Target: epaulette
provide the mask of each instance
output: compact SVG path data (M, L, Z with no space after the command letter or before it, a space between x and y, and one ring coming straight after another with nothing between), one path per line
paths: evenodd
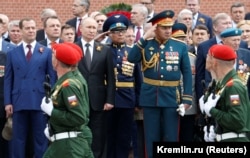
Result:
M182 43L187 44L185 42L176 38L172 37L169 39L174 39L172 40L178 41Z
M70 85L70 83L68 79L66 80L62 83L62 87L66 87Z

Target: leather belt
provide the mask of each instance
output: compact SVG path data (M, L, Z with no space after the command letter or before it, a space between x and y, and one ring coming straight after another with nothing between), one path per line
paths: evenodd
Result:
M180 85L180 81L172 81L158 80L151 79L144 77L144 83L145 83L156 86L171 86L169 87L179 86Z
M69 138L73 138L78 137L76 136L82 132L74 131L70 131L72 132L65 132L54 134L55 135L51 136L51 140L52 142L56 140L66 139Z
M227 132L229 133L217 134L216 135L216 140L219 142L222 140L234 138L239 138L246 137L246 133L238 133L240 134L232 132Z
M116 82L116 87L119 87L117 88L122 87L126 87L124 88L129 87L131 88L134 87L134 82Z

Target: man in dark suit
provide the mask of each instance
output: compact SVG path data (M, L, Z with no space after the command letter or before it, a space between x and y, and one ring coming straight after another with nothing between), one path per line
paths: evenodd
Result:
M51 48L51 45L56 43L60 43L64 42L60 39L61 31L61 23L57 16L50 16L52 17L48 17L44 22L44 29L47 36L47 38L41 41L39 41L39 43L49 48Z
M73 2L72 9L73 15L76 17L67 21L66 20L66 24L68 24L74 27L76 31L75 42L81 37L81 32L79 27L81 22L84 18L88 17L88 13L90 5L90 1L88 0L74 0Z
M41 21L43 25L44 23L44 21L49 17L53 16L57 16L57 15L56 11L50 8L46 8L42 10L41 17ZM45 34L44 28L42 29L37 30L36 37L36 41L40 41L46 39L47 37L46 32Z
M75 43L80 46L85 54L83 59L78 63L79 70L87 82L89 90L90 112L90 119L89 126L91 130L93 135L92 150L94 154L95 158L101 158L105 157L105 144L107 134L106 131L106 120L107 110L111 110L114 106L115 94L115 85L114 70L111 50L106 46L100 43L94 41L97 31L97 22L92 18L88 17L83 20L81 24L81 28L82 36L81 40Z
M186 8L191 10L193 14L193 23L192 27L193 29L196 25L201 24L206 25L209 30L210 38L214 37L213 36L213 26L211 17L208 16L199 12L200 8L200 0L186 0Z
M155 0L140 0L140 3L144 5L146 5L144 6L148 9L148 13L147 20L148 21L156 15L155 11L154 10L154 4Z
M47 73L50 77L52 86L56 80L56 74L52 66L52 55L51 50L43 46L36 42L36 24L33 19L25 18L20 21L20 28L22 35L23 43L19 46L7 53L7 59L5 68L4 85L4 104L7 117L12 116L13 120L12 153L12 158L25 158L25 149L28 130L31 131L34 142L34 157L38 158L42 158L43 155L47 147L48 143L44 134L44 130L47 122L47 116L42 111L40 107L41 101L45 94L43 83L45 80Z
M134 4L133 6L132 4L131 17L131 22L134 27L135 38L135 42L136 42L143 36L144 32L144 25L147 19L148 13L148 9L142 4Z
M196 25L194 29L192 31L192 39L193 43L192 44L188 46L188 51L196 55L197 55L197 48L199 44L203 42L208 40L210 35L209 36L209 31L207 27L204 25Z
M211 74L205 69L206 61L207 54L210 47L216 44L222 44L222 41L220 35L225 29L233 27L232 26L231 19L229 15L225 13L220 13L216 14L213 20L213 24L214 32L215 36L212 38L200 44L199 45L197 49L196 71L195 82L195 87L197 99L199 100L199 99L203 94L203 90L204 90L202 86L202 80L206 80L205 81L207 87L211 80ZM241 41L240 46L241 48L245 48L247 44Z

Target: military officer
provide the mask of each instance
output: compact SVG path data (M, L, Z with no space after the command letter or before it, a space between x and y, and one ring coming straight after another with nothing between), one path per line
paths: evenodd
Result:
M131 47L128 47L125 43L126 33L129 23L129 21L127 17L121 14L117 14L109 17L104 23L103 28L103 32L109 31L109 36L112 41L110 46L113 56L113 60L115 75L116 82L115 103L114 109L111 110L109 114L108 121L109 125L108 130L109 137L108 135L107 158L127 158L129 153L130 148L130 144L132 136L132 131L134 115L134 110L135 106L138 106L140 88L141 84L142 76L140 65L128 62L127 57Z
M209 95L205 102L200 101L200 107L201 111L206 113L210 118L210 116L215 119L216 123L216 129L210 128L208 133L207 133L205 129L205 137L209 132L209 141L227 142L247 142L249 141L246 135L246 133L250 131L250 118L249 113L250 111L248 93L247 89L238 76L236 70L234 69L235 61L237 55L232 47L225 45L215 45L210 48L208 54L206 64L206 69L212 74L212 78L216 80L217 84L215 87L215 93Z
M47 103L45 96L43 99L41 104L41 108L44 112L50 116L49 125L44 132L47 138L52 142L43 157L45 158L60 157L69 157L76 158L81 157L88 158L92 158L93 156L87 137L92 136L89 128L87 125L89 121L89 110L88 93L87 86L86 82L81 75L77 75L73 70L72 72L72 67L75 67L77 63L81 58L77 50L69 45L65 44L56 44L52 46L53 53L52 58L53 67L56 71L58 76L58 80L55 85L52 89L51 94L51 99L49 98Z
M134 63L142 62L144 78L141 89L140 98L140 104L143 108L144 116L144 126L146 147L146 151L149 158L152 158L153 141L178 141L178 127L179 117L178 113L184 117L185 109L189 109L192 103L192 76L189 58L186 44L178 40L171 38L172 26L174 22L173 20L174 12L171 10L165 10L154 17L149 21L153 25L136 44L129 53L128 57L128 61ZM181 75L183 76L183 93L181 93L180 83Z

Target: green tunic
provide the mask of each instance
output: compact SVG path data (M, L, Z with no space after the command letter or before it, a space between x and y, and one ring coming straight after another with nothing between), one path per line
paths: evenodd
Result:
M223 133L231 132L238 133L245 133L250 131L250 100L249 102L247 87L243 85L237 74L235 70L231 70L224 78L224 79L217 84L216 89L217 93L221 93L221 97L218 102L216 106L216 108L212 108L210 112L212 117L214 118L218 126L216 129L216 133L220 134ZM239 141L237 142L244 141L242 142L250 141L246 138L245 137L241 138L234 138L223 140L221 141Z
M49 120L53 134L65 132L75 131L82 132L75 138L69 138L57 140L51 143L44 156L44 158L52 158L56 157L65 158L92 158L93 156L90 145L92 140L92 135L90 130L87 125L89 121L89 104L87 86L85 79L75 70L65 74L60 78L58 80L51 92L54 109L53 108L52 114Z

